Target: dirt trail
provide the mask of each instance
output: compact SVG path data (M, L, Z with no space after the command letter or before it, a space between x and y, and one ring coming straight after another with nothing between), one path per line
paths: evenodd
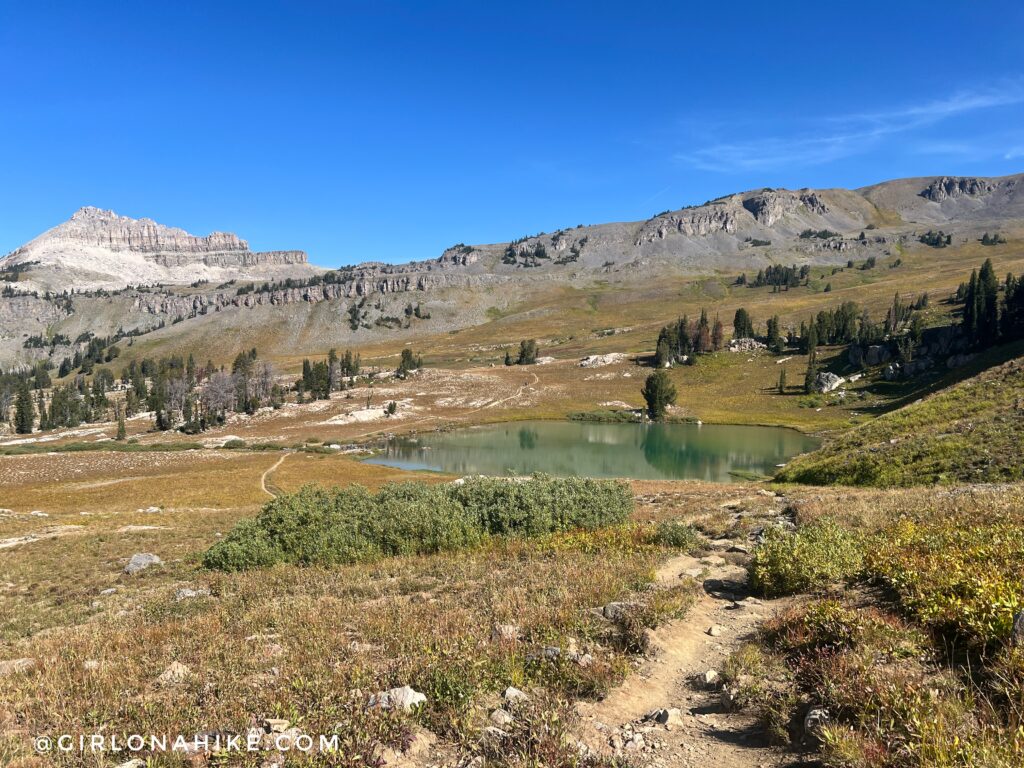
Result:
M289 454L285 452L273 465L263 472L260 479L261 490L271 497L276 498L277 494L268 489L267 480L270 475L281 466Z
M786 763L786 754L769 746L749 714L728 712L721 704L718 688L702 684L704 672L721 669L725 659L751 637L758 624L779 608L745 596L745 570L715 555L700 560L687 556L672 559L658 571L657 581L666 585L702 569L703 592L684 618L661 627L651 633L653 653L640 669L600 702L588 702L577 705L582 721L579 737L594 751L605 755L619 754L630 758L635 765L677 768L713 765L725 768L763 768ZM681 718L669 728L643 720L646 714L660 708L679 708ZM721 628L717 637L708 634L712 625Z

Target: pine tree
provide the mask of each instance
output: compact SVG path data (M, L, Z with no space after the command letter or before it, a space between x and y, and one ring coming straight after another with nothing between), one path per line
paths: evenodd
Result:
M22 380L19 386L15 406L14 427L17 434L29 434L33 432L35 414L32 402L31 392L27 380Z
M116 441L125 441L126 434L125 411L123 407L119 406L117 408L117 426Z
M804 382L804 390L806 394L812 394L817 374L817 356L816 347L811 347L808 358L808 365Z
M649 417L653 420L662 420L668 407L676 402L676 390L665 370L659 369L648 376L642 390L642 394L646 402Z
M779 394L784 394L786 387L786 369L782 368L779 376L777 388Z

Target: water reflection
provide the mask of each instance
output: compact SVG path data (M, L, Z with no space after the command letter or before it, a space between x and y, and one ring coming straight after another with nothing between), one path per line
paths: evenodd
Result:
M396 438L388 443L383 454L368 462L410 469L429 469L457 474L524 475L539 471L561 476L622 477L645 479L699 479L721 482L736 479L732 472L772 474L777 465L818 446L818 441L788 428L720 425L552 422L506 424L422 435L416 439Z

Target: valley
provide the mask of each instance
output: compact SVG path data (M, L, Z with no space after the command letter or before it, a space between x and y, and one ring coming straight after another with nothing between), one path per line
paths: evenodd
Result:
M434 262L321 270L291 256L264 257L226 234L201 237L88 211L93 286L82 293L49 281L82 252L54 245L83 237L76 224L0 260L9 281L0 305L5 422L0 447L0 761L17 766L339 765L366 766L730 766L1014 766L1023 758L1020 648L1023 413L1016 275L1024 274L1024 221L1016 177L901 180L860 190L760 190L630 224L597 225L491 246L455 246ZM487 426L506 431L521 452L543 445L547 472L604 476L605 471L567 471L587 443L620 480L472 478L469 472L413 471L377 463L397 443L415 446ZM78 731L84 725L106 732L252 737L259 748L244 753L198 748L92 755L34 750L34 736ZM645 477L658 463L702 462L700 443L654 444L667 427L684 434L719 425L789 428L761 433L783 455L754 471L730 471L754 447L741 429L718 447L725 463L690 480ZM151 285L119 283L113 241L160 274ZM659 424L647 423L646 386L659 373L676 391ZM342 749L295 755L274 742L333 733ZM213 279L174 283L174 253ZM122 241L96 240L96 220L126 232ZM549 442L547 424L573 427L569 442ZM790 429L814 451L782 448ZM989 309L1002 321L984 336ZM411 706L380 704L418 694ZM739 334L741 308L754 327Z

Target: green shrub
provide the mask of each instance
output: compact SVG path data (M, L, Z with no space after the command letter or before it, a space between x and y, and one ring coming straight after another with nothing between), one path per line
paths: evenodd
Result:
M702 538L693 526L677 521L670 520L658 523L655 529L653 537L654 543L664 546L676 548L689 552L693 552L700 549L702 544Z
M246 443L245 440L238 438L234 438L226 441L222 446L222 448L227 449L242 449L246 447Z
M262 567L278 562L306 565L344 564L397 555L425 554L474 546L488 536L531 536L577 529L589 530L626 521L632 510L632 497L627 485L614 481L536 476L523 482L478 477L458 485L388 484L374 494L361 487L333 488L306 486L296 493L279 496L266 504L255 519L244 521L204 554L205 567L228 570Z
M778 528L770 528L765 531L765 540L756 548L748 569L752 588L766 597L775 597L819 589L831 583L853 576L860 571L863 559L862 543L859 537L828 518L823 518L793 533L786 532Z

